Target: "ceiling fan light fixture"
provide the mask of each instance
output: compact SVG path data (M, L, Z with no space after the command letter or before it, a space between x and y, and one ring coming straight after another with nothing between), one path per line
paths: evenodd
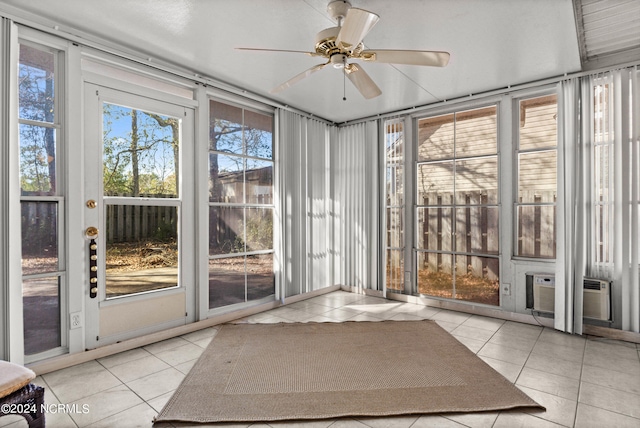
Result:
M347 56L344 54L335 54L330 57L330 62L334 68L339 69L345 68L345 65L347 60Z

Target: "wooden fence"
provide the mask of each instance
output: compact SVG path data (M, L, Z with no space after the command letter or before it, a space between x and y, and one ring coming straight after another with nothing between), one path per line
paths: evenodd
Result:
M118 205L106 205L106 239L108 243L136 242L148 240L157 240L162 242L173 239L177 239L178 211L176 206L119 205Z

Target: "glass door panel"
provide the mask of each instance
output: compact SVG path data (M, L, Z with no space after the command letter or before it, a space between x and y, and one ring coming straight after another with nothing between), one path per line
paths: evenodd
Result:
M103 189L105 206L106 246L106 298L111 298L178 286L178 251L179 183L178 176L180 156L180 119L173 117L105 102L102 107L103 127ZM157 205L148 205L148 201L156 201ZM124 202L123 198L136 198Z

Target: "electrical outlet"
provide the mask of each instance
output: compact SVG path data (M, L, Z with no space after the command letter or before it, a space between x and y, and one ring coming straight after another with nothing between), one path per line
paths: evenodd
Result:
M75 313L70 314L70 328L73 329L82 327L82 320L81 313L77 312Z
M504 295L509 296L511 295L511 284L509 283L502 283L501 287L503 296Z

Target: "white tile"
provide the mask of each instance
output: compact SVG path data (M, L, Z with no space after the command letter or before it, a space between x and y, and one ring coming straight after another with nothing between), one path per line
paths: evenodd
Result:
M303 322L307 320L316 316L316 314L306 313L308 312L296 310L291 310L293 311L285 313L278 315L278 316L293 322Z
M98 392L106 390L122 384L122 382L100 364L94 360L89 362L45 374L43 377L53 392L62 404L67 404L84 397L92 395Z
M90 425L91 428L109 428L116 427L139 428L149 428L153 426L152 422L157 413L152 407L145 403L143 403L106 418Z
M199 359L194 359L175 366L174 365L175 368L186 375L193 367L198 360Z
M429 428L433 427L444 428L461 428L466 426L440 415L422 415L410 428Z
M467 427L474 428L479 428L492 427L496 420L500 412L479 412L477 413L455 413L443 415L446 418L459 423Z
M581 364L578 363L560 359L541 354L531 354L526 362L525 366L529 368L538 370L575 379L580 379L582 368Z
M345 321L350 319L354 317L359 314L357 312L341 309L333 309L323 314L322 316L338 321Z
M367 426L373 428L408 428L412 426L418 418L420 416L414 415L410 415L406 416L386 417L368 418L364 418L360 417L354 418L363 423Z
M441 320L435 320L436 323L445 330L449 332L453 331L453 330L459 326L459 324Z
M83 427L137 405L144 402L137 395L124 385L121 385L116 387L78 400L71 404L76 404L79 411L69 414L79 427Z
M283 318L275 316L270 316L262 318L256 323L263 324L269 324L288 323L292 323L293 321Z
M537 338L532 338L525 336L522 337L517 335L510 332L506 332L502 329L500 329L492 336L489 342L493 344L505 346L524 351L530 352L536 344Z
M269 422L269 426L275 428L327 428L333 424L337 420L333 419L328 419L326 420L321 420L299 421L287 421Z
M160 412L175 392L175 390L170 391L150 400L147 400L147 403L154 409L158 412Z
M576 427L585 428L600 428L604 427L627 428L638 428L640 425L640 419L633 418L581 403L579 403L577 408Z
M364 424L354 419L344 418L346 419L340 419L336 420L333 424L330 425L331 428L369 428Z
M120 380L125 383L168 368L170 367L170 365L153 355L147 354L149 356L138 359L122 364L111 367L109 371L115 375Z
M488 341L494 335L493 331L488 330L470 326L463 323L455 328L451 333L457 336L462 336L470 338L484 341Z
M475 353L477 353L486 343L486 341L470 338L463 336L458 336L452 331L452 336L456 338L460 342L465 345L468 349Z
M392 318L391 316L390 320L401 321L420 321L424 319L421 317L406 313L396 313Z
M308 317L308 315L302 311L297 310L289 307L285 306L281 307L266 312L267 314L289 320L297 321L301 317Z
M492 427L495 428L514 428L518 427L523 428L559 428L564 426L540 418L529 414L513 412L501 412Z
M597 367L606 368L638 376L640 376L640 359L637 358L637 352L625 347L614 345L610 345L605 348L592 346L588 344L585 352L583 364Z
M305 322L309 323L310 322L319 322L317 323L326 322L340 322L338 320L321 315L318 315L306 320Z
M445 321L451 323L457 324L461 324L470 318L472 316L469 314L446 310L442 310L431 318L434 320L439 321Z
M317 304L306 300L304 301L297 302L288 306L291 308L305 312L309 314L315 315L319 315L332 309L328 306Z
M132 381L126 385L133 390L133 391L146 401L159 396L177 388L183 379L185 374L174 368L170 368L160 372L152 374L142 378Z
M17 415L6 415L1 417L0 418L0 427L7 427L16 428L29 427L24 417Z
M190 342L180 337L176 337L174 338L168 339L145 346L144 349L153 354L171 349L180 346L186 345Z
M123 352L106 357L96 360L101 364L108 369L114 366L130 362L139 359L152 355L147 351L142 348L138 348Z
M520 323L512 321L507 321L499 328L499 333L509 334L515 336L528 339L537 340L543 330L543 327L534 325Z
M464 321L463 325L491 331L491 332L495 332L499 330L506 321L498 319L476 315L473 315L465 321Z
M600 386L586 382L582 382L578 402L622 414L628 416L640 419L640 395L630 393Z
M198 346L204 349L206 349L213 339L213 337L210 337L208 338L201 339L193 342L191 342Z
M349 310L358 313L362 313L370 315L375 316L382 319L388 319L392 317L397 314L397 311L393 310L398 308L402 304L395 302L389 303L383 303L363 305L353 304L340 309Z
M529 353L512 348L500 345L496 345L488 342L478 353L479 356L484 356L522 366L524 365L529 355Z
M363 314L359 314L349 319L349 321L358 321L363 322L361 321L370 322L380 322L384 321L383 319L375 316L364 313Z
M583 336L574 335L562 332L549 328L545 328L542 332L538 339L541 342L546 342L551 343L555 345L561 345L565 347L570 348L577 350L584 351L586 344L586 338Z
M577 401L580 383L578 379L574 379L533 369L528 367L524 367L516 381L516 385L522 386L566 398L570 400Z
M539 404L545 407L546 411L536 410L525 410L525 413L528 413L538 418L561 425L570 427L574 424L577 402L566 398L525 387L519 386L522 391Z
M192 343L188 343L185 345L155 353L156 357L170 365L175 366L191 360L199 358L204 350L204 348Z
M517 379L520 374L522 370L522 366L515 364L503 361L498 360L484 356L480 356L480 358L509 381L515 384Z
M582 381L635 394L640 395L640 375L635 375L600 367L589 366L585 364L583 367L582 376Z
M537 354L554 358L570 361L578 364L582 364L584 351L581 349L554 343L547 341L542 341L538 340L531 352L533 354Z

